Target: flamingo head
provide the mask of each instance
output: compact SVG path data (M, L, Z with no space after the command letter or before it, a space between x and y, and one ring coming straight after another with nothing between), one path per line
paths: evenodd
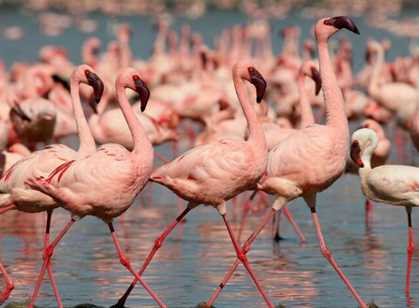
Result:
M132 76L135 86L135 91L139 94L140 98L141 106L141 111L144 112L146 108L150 96L150 92L145 82L140 78L138 74Z
M366 164L370 165L371 157L376 147L377 147L378 141L377 135L375 131L369 128L362 128L357 130L352 134L352 138L350 152L351 159L361 168L365 167Z
M317 23L315 27L315 34L318 41L320 40L327 41L327 39L337 32L342 29L346 29L356 34L360 34L359 30L351 18L346 16L334 16L336 17L331 17L320 19Z
M129 88L134 91L139 95L140 101L140 107L142 112L144 111L147 105L150 96L150 92L147 85L141 77L138 71L132 68L126 68L117 76L116 84L125 88Z
M86 64L84 64L77 67L73 72L71 78L71 84L78 84L83 83L90 86L93 90L92 96L89 100L89 104L96 114L96 106L100 101L103 95L104 91L104 84L100 77L96 74L93 68Z
M256 98L257 104L261 102L264 96L266 90L267 84L265 80L261 74L252 66L248 66L248 74L249 78L248 79L250 83L251 83L255 86L256 90Z

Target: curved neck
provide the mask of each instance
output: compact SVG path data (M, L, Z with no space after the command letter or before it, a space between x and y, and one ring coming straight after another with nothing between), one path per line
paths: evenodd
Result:
M368 87L368 91L370 95L374 95L374 93L378 93L379 89L379 84L380 74L382 73L382 69L384 64L384 54L383 50L379 49L377 53L375 61L371 75L370 82Z
M83 62L89 65L93 68L96 68L97 64L97 58L92 49L92 47L88 46L84 46L82 52L82 54Z
M305 88L305 76L301 73L300 73L297 80L299 92L300 98L299 96L299 101L301 113L301 122L300 127L303 128L314 123L315 122L312 110L311 105L307 96Z
M120 45L121 54L120 55L120 63L122 68L125 68L130 66L131 62L131 57L132 59L131 53L130 46L129 48L129 43L125 42L121 42Z
M151 150L151 153L153 153L153 149L151 144L143 128L138 119L135 115L134 111L129 103L125 93L125 87L120 83L118 83L116 89L117 99L120 106L122 112L130 130L133 140L134 147L133 148L133 152L139 154L140 150L144 156L147 152L150 152L146 150Z
M244 81L238 74L234 74L233 79L237 95L247 122L249 131L249 135L248 142L258 147L262 151L267 152L267 147L264 132L262 127L258 120L257 116L248 99L245 86Z
M96 149L96 145L86 118L80 101L79 92L80 83L72 77L71 82L71 94L73 106L73 110L79 138L80 143L78 151L82 153L93 153Z
M327 40L321 39L318 43L319 62L321 78L326 110L326 125L330 127L336 128L336 132L341 136L342 140L349 140L349 130L348 123L344 108L344 102L342 93L338 85L328 49Z

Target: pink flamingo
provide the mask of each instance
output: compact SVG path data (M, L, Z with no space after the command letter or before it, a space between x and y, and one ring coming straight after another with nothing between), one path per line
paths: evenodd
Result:
M373 167L384 165L389 157L391 150L391 144L385 133L383 127L379 123L371 119L367 119L362 122L362 128L369 128L375 131L377 135L378 139L378 144L376 148L373 153L371 162ZM372 216L373 205L367 198L365 201L365 224L368 229L370 219ZM358 174L359 167L352 160L348 159L346 170L348 172Z
M80 83L84 83L90 85L94 90L96 102L99 102L103 92L103 83L88 65L80 65L73 73L71 79L71 92L73 100L74 112L79 133L80 141L80 146L78 152L64 145L52 145L43 150L37 151L33 153L25 158L20 160L6 171L3 175L0 181L0 213L14 209L25 212L34 213L47 211L47 223L44 238L44 254L47 254L47 246L49 239L49 235L52 212L58 205L56 200L45 194L30 188L25 184L26 180L35 176L50 174L57 166L71 159L77 159L91 153L95 148L94 140L88 128L87 122L83 112L78 93ZM57 301L58 307L62 307L61 301L55 281L52 274L52 270L50 264L48 264L48 272ZM13 285L9 277L5 274L7 287L0 299L1 302L7 299L13 287ZM0 270L5 269L1 266Z
M238 139L224 139L211 143L195 147L174 160L154 171L150 179L167 187L173 191L179 196L188 201L187 207L176 219L173 223L168 226L156 241L152 249L148 255L139 273L140 275L144 272L165 239L183 218L193 209L202 203L215 207L223 219L238 258L242 262L259 292L269 307L274 307L260 285L247 258L242 252L226 217L226 201L242 192L255 186L265 170L267 159L267 148L263 130L247 97L244 81L248 81L256 87L257 97L257 102L261 102L266 88L266 82L257 70L253 67L242 62L233 66L233 78L237 94L245 116L248 123L249 137L246 141ZM136 283L135 279L126 292L114 307L122 307Z
M121 71L116 80L116 90L118 102L131 131L134 144L133 150L129 151L119 144L106 144L101 146L94 152L82 159L76 160L70 160L60 166L46 178L42 177L33 178L26 181L30 186L52 197L71 213L71 219L54 240L47 248L48 254L44 260L33 294L31 304L34 304L39 292L44 274L53 254L54 249L66 233L77 220L88 215L97 217L104 221L109 227L113 241L122 265L128 269L143 286L160 307L167 307L153 291L133 269L130 262L121 248L119 241L116 235L112 221L126 211L131 205L136 196L143 188L148 180L153 168L153 148L129 103L124 91L127 87L139 93L141 102L141 111L145 110L150 93L147 87L135 70L131 68L126 68Z
M320 73L322 81L327 120L326 125L313 124L298 130L271 151L268 158L267 175L257 187L262 190L276 195L276 199L272 207L256 230L242 246L242 252L247 253L252 243L278 210L286 206L289 201L299 197L303 197L311 211L321 251L324 256L343 280L361 307L366 308L367 306L336 262L324 239L316 210L316 194L326 189L343 173L349 148L349 133L348 122L345 114L343 96L338 86L328 49L328 39L341 29L345 28L359 35L359 30L351 19L345 16L320 19L315 26L315 35L317 40L320 68ZM236 260L222 282L208 301L211 306L240 263Z
M406 283L405 290L406 296L410 298L410 278L412 258L414 248L413 229L411 215L412 207L419 207L419 168L411 166L395 165L385 165L373 168L371 163L371 159L374 152L378 145L378 140L377 135L372 129L362 128L353 133L350 153L353 160L359 167L359 173L361 180L361 187L364 194L368 199L378 202L390 204L398 206L404 206L406 210L408 221L408 236L407 259Z

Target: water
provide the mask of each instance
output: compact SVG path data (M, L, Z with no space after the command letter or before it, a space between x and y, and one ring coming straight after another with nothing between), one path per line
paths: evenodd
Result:
M374 223L368 231L364 225L363 201L357 176L344 175L330 189L318 195L318 211L326 239L336 259L366 301L373 301L381 307L406 307L404 292L406 249L406 218L403 208L379 205L374 208ZM301 246L286 220L280 225L285 239L278 244L272 242L269 227L263 232L247 255L271 300L289 307L357 307L344 285L320 253L308 208L300 199L291 204L290 208L308 239L308 244ZM192 307L207 299L220 281L235 255L222 221L213 208L201 207L188 214L186 224L180 226L167 240L143 277L170 307ZM131 277L119 263L106 224L94 218L86 218L78 222L57 248L53 263L55 274L66 308L82 303L89 303L106 307L113 305L131 281ZM42 235L44 216L8 213L2 216L0 223L0 255L17 286L8 302L23 302L29 298L41 261ZM177 197L166 189L153 184L148 186L125 216L115 222L116 231L135 269L139 268L157 236L178 214ZM14 61L28 61L36 59L38 48L45 44L61 44L68 48L73 61L78 62L81 43L88 36L70 28L62 36L53 38L40 35L35 15L3 9L0 13L0 28L16 24L23 26L25 37L20 41L0 40L2 57L9 66ZM111 25L119 21L128 21L134 25L134 54L145 58L150 51L153 37L151 17L108 18L100 15L91 15L99 24L97 35L105 41L112 38ZM224 290L215 304L216 307L265 307L241 266L230 284ZM395 37L384 31L371 29L361 20L357 19L362 37L349 36L354 43L354 61L357 68L362 64L365 39L371 36L379 38L389 37L394 41L390 57L407 54L407 39ZM198 20L191 21L193 29L201 31L207 42L224 27L246 20L243 15L233 12L213 12ZM141 287L137 286L127 304L131 307L156 307ZM301 24L305 34L314 21L291 16L285 20L272 22L275 31L286 25ZM37 303L39 307L56 307L51 288L46 280ZM412 288L412 308L418 299L419 279L415 273L419 262L419 253L413 259ZM66 212L59 210L53 216L53 231L59 230L69 218ZM264 213L252 214L246 228L243 239L255 228ZM240 214L235 220L230 210L229 216L234 228L238 228ZM163 146L158 149L168 157L168 146ZM174 25L178 29L186 20L178 19ZM279 51L280 41L275 36L274 48ZM152 194L152 205L148 200Z

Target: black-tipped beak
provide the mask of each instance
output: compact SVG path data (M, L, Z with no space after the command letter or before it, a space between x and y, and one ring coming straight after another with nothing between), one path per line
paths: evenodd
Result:
M136 92L138 93L140 97L141 107L141 111L144 112L146 108L147 104L148 101L150 96L150 92L146 84L143 80L141 80L139 76L134 76L133 78Z
M348 30L357 34L361 34L360 33L357 27L351 18L346 16L337 16L325 20L324 22L326 25L330 25L336 27L334 28L340 29L344 28Z
M249 66L248 70L250 77L250 82L255 86L256 90L256 97L257 103L261 102L264 96L266 90L267 84L265 80L261 74L254 68Z
M313 80L315 83L315 95L318 95L320 91L322 86L322 82L321 77L319 72L316 68L312 67L311 70L311 76Z
M68 91L70 91L70 86L69 81L60 76L56 74L54 74L53 73L52 78L55 83L59 83L60 84Z
M103 82L98 75L88 70L85 71L85 72L88 83L93 89L94 100L96 104L99 103L102 97L104 90L104 86ZM96 108L92 106L93 110L94 109Z
M201 61L203 69L206 70L208 62L208 58L206 52L202 51L201 50L200 55Z
M14 114L20 118L25 121L31 122L31 118L23 111L19 105L20 104L15 104L15 106L11 108L10 113L13 114Z
M365 167L364 166L364 165L361 158L361 150L358 140L357 142L356 140L352 142L350 152L350 156L351 158L354 162L357 165L361 168Z

